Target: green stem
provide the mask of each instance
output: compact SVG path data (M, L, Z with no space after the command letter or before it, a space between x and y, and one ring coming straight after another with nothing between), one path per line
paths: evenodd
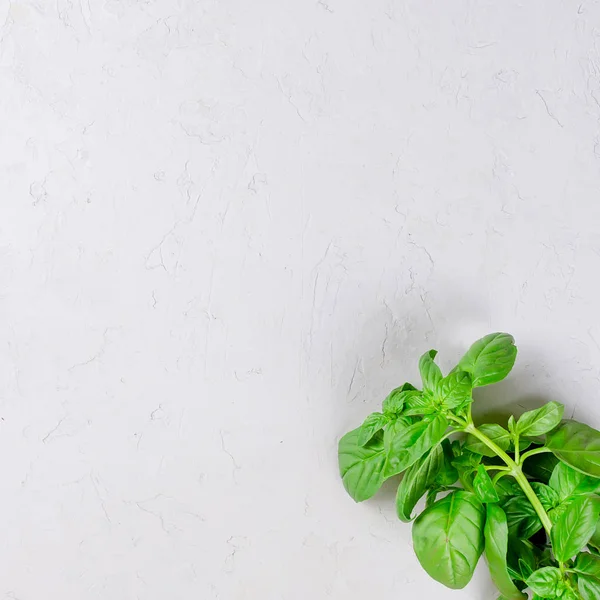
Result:
M501 471L496 474L491 482L495 485L502 477L507 475L510 472L507 470L503 471Z
M496 465L484 465L484 468L488 471L496 470L497 471L508 471L512 470L510 468L506 466Z
M449 421L457 425L458 427L463 428L467 426L467 422L464 420L460 418L456 417L452 415L446 415Z
M523 453L521 457L520 464L522 465L525 460L531 456L542 453L551 452L548 448L544 447L539 447L541 448L536 448L527 452Z
M464 431L476 437L502 459L510 469L510 473L515 479L520 486L532 505L539 517L542 524L549 536L552 528L552 524L546 512L523 472L520 465L515 462L510 456L489 438L475 427L471 422L465 427Z
M457 432L455 431L457 430L451 430L444 434L443 436L439 441L437 445L441 444L442 442L450 437Z
M529 483L526 477L523 473L520 467L517 473L512 474L521 487L537 513L544 528L549 536L552 528L552 523L542 504Z

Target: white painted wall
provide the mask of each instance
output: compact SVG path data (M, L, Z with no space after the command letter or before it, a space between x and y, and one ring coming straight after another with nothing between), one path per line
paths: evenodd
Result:
M412 553L409 527L394 520L392 487L370 502L356 506L345 494L337 476L337 438L375 408L390 388L416 375L416 357L435 346L448 367L475 337L495 329L515 334L521 353L513 379L479 395L513 408L549 398L563 401L575 416L600 427L600 8L598 2L535 1L269 0L0 0L0 334L0 599L25 600L306 600L388 598L492 599L493 592L484 568L465 591L451 593L427 578Z

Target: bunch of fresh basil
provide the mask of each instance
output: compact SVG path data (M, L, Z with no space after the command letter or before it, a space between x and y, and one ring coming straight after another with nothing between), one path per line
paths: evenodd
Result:
M413 523L412 533L414 549L420 563L431 577L450 588L461 589L470 581L480 556L484 553L493 580L504 600L527 599L524 589L532 589L533 599L600 600L600 432L574 420L563 420L564 406L554 401L508 421L506 428L496 423L475 425L471 415L472 389L504 380L514 365L517 352L512 335L495 332L475 342L451 372L444 376L434 361L437 351L426 352L419 361L422 391L407 383L392 391L383 402L382 411L370 414L360 427L346 434L339 442L339 467L345 489L357 503L373 496L386 479L403 474L397 489L396 507L399 520ZM414 519L415 507L425 495L425 509Z

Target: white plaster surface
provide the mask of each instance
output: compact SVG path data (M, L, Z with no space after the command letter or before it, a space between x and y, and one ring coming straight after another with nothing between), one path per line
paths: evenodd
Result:
M511 380L479 395L500 407L519 408L550 398L562 401L576 417L600 425L600 5L593 1L269 0L0 0L0 600L238 600L491 599L495 596L484 567L466 590L451 593L426 577L412 553L409 527L394 520L392 487L360 506L346 496L337 475L337 438L377 407L389 389L416 374L416 357L430 347L440 348L442 366L449 366L475 337L495 329L516 335L521 357Z

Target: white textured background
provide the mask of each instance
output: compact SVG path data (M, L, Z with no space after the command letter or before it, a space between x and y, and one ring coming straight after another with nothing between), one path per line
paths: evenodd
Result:
M476 336L498 329L515 333L521 352L513 379L479 395L514 406L552 398L565 402L575 416L600 426L600 4L592 1L272 0L0 0L0 597L15 600L293 600L427 598L488 600L494 596L483 568L464 592L449 592L427 578L412 554L409 527L394 520L392 488L360 506L347 498L337 477L337 438L376 407L390 388L415 375L418 354L436 346L448 367Z

